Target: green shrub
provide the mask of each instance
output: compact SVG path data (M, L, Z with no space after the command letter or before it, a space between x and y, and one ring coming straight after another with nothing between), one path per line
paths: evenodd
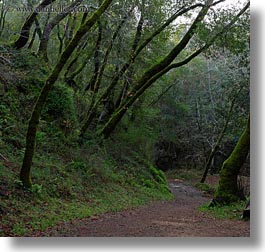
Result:
M74 106L74 95L72 89L62 84L58 84L60 85L55 85L52 89L48 97L46 105L44 109L44 117L46 120L59 121L62 123L68 120L68 121L74 125L76 123L77 119ZM72 125L68 125L69 128Z

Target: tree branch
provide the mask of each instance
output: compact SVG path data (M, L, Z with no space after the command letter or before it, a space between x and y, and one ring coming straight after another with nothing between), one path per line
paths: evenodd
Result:
M29 38L30 33L30 29L36 18L38 14L38 10L42 9L54 2L57 0L43 0L36 8L28 17L22 27L19 38L14 42L13 47L16 49L20 49L24 47L27 43Z
M50 38L50 34L54 27L59 24L62 20L70 14L73 9L74 8L82 3L83 0L76 0L70 5L62 12L57 14L51 21L46 24L44 28L42 37L40 41L39 49L38 50L38 54L41 56L48 62L47 48L49 39Z

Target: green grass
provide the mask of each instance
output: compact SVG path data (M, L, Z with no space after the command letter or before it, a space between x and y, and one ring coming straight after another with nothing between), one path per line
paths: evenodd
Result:
M84 201L48 198L45 200L41 200L32 195L31 193L27 193L28 200L26 201L13 196L12 199L6 200L6 204L1 203L5 207L9 206L9 214L5 216L2 216L1 226L2 225L0 236L26 236L32 234L40 230L44 230L57 224L75 219L81 219L86 217L90 217L96 214L100 214L106 212L115 212L145 204L153 200L166 199L171 199L171 195L159 192L158 190L145 189L141 187L135 189L123 188L118 186L115 188L113 187L108 190L105 188L97 192L90 195L91 200Z
M6 167L0 161L0 180L5 182L0 187L1 192L7 194L6 198L1 196L0 207L1 218L0 231L0 236L28 236L32 235L38 231L42 231L59 223L82 218L88 217L106 212L116 212L125 209L131 208L158 200L169 200L173 197L168 190L164 174L157 170L151 165L147 167L139 163L136 167L128 162L125 168L111 160L104 152L95 155L85 156L77 150L71 162L54 155L47 156L37 155L34 161L33 171L33 182L35 183L30 190L24 190L18 178L19 170L19 163L13 163L10 167Z
M226 219L241 220L243 211L244 210L246 205L246 201L239 201L235 203L230 205L220 206L216 205L218 206L209 207L209 203L203 205L199 207L199 211L203 212L209 215L219 219Z

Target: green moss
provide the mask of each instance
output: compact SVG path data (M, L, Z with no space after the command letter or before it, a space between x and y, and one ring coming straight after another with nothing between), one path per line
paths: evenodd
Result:
M223 164L220 174L220 179L218 188L215 194L215 197L213 201L219 203L224 204L228 204L236 201L243 198L238 189L237 182L237 177L239 173L240 169L245 161L249 151L250 139L250 120L248 119L247 127L242 134L236 146L231 154L227 160Z

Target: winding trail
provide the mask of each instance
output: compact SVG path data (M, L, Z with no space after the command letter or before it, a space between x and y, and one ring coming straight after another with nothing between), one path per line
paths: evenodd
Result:
M38 236L94 237L250 237L250 221L226 220L222 220L210 217L196 209L202 204L210 201L210 198L204 196L202 192L178 180L171 180L169 183L170 190L174 193L176 199L169 201L155 202L135 209L127 210L117 213L108 213L93 217L79 220L75 220L67 223L61 224L54 228L38 234Z

